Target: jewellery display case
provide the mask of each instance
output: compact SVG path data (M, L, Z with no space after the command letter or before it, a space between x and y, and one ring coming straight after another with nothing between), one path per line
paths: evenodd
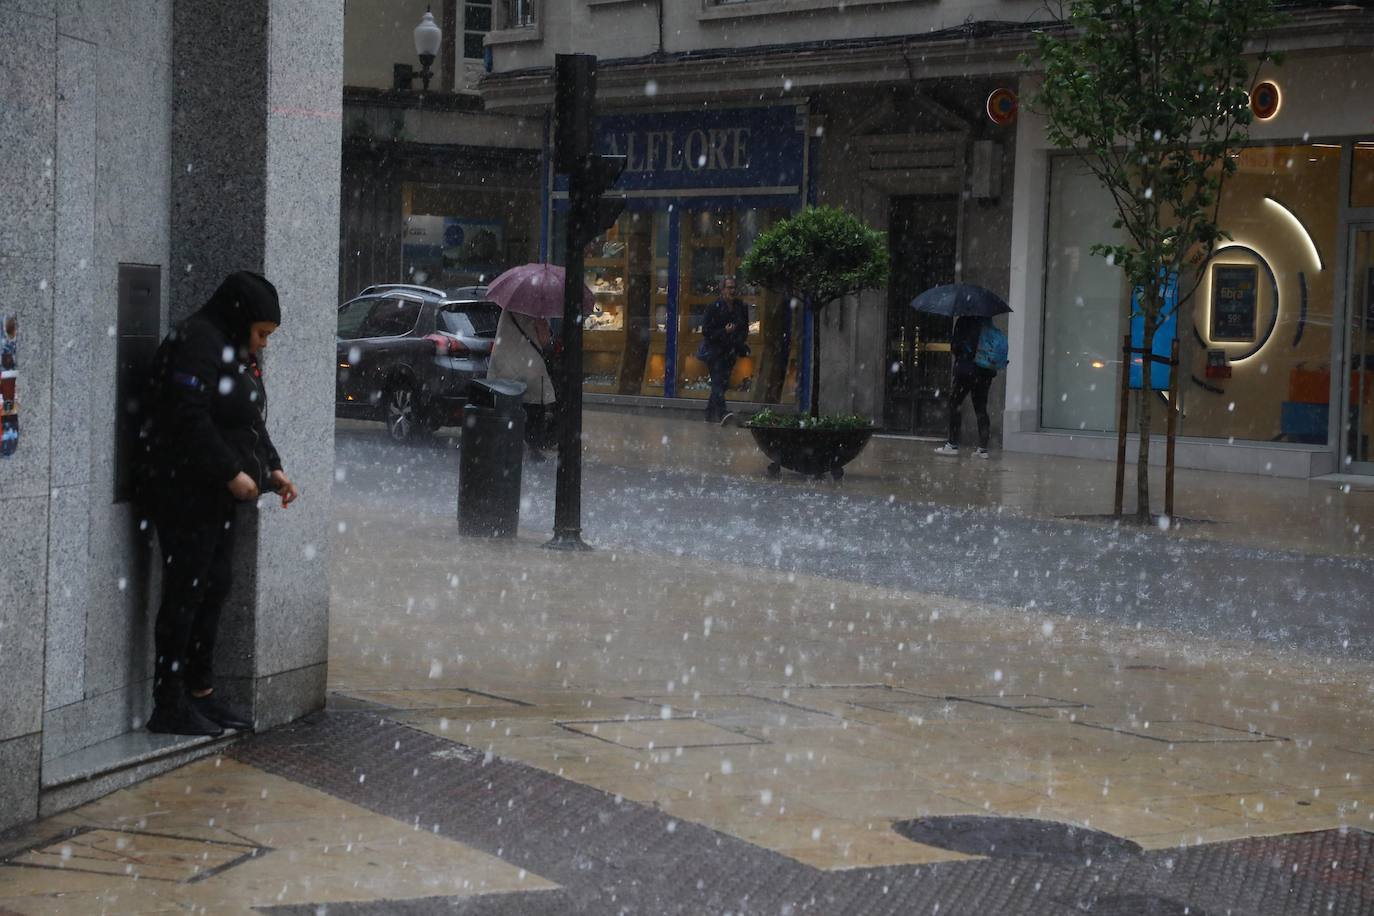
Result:
M758 232L786 211L744 210L677 212L666 210L624 212L614 227L588 245L584 253L584 280L594 296L594 308L583 324L583 390L592 393L662 397L669 393L666 383L670 325L676 336L674 396L705 399L710 392L707 368L695 355L701 340L701 323L707 307L719 296L721 277L734 274ZM750 308L749 344L752 352L736 360L728 395L733 400L796 403L801 319L781 296L739 282L739 292ZM672 293L670 219L681 220L676 297Z
M622 215L615 226L589 246L585 259L585 281L595 299L593 312L584 320L583 339L584 391L617 394L663 394L663 354L667 311L667 212L633 212Z

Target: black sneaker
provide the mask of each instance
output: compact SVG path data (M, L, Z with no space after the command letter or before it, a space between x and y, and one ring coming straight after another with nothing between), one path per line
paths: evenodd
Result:
M253 724L242 714L222 702L212 693L203 697L190 696L191 706L202 716L211 722L226 729L231 729L235 731L249 731L253 730Z
M190 702L188 697L187 701L168 704L157 704L152 715L146 723L146 729L153 733L198 736L218 737L223 734L224 728L204 715Z

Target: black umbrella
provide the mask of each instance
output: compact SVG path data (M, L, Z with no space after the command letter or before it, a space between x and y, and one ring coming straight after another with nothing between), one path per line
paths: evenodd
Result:
M950 317L981 317L988 318L1013 311L1002 298L989 290L972 284L959 283L938 286L925 291L910 302L911 307L918 311Z

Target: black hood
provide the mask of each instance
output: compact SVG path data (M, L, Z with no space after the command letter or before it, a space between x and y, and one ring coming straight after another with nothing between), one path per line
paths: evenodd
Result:
M278 294L275 287L263 276L249 271L238 271L228 276L198 313L212 321L236 341L247 341L250 325L256 322L282 323Z

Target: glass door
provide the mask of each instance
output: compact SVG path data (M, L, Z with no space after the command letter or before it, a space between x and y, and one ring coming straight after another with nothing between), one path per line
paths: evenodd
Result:
M1350 256L1351 271L1347 295L1346 348L1349 383L1344 386L1345 407L1342 440L1343 471L1350 473L1374 475L1374 348L1374 225L1366 224L1354 228L1351 239Z

